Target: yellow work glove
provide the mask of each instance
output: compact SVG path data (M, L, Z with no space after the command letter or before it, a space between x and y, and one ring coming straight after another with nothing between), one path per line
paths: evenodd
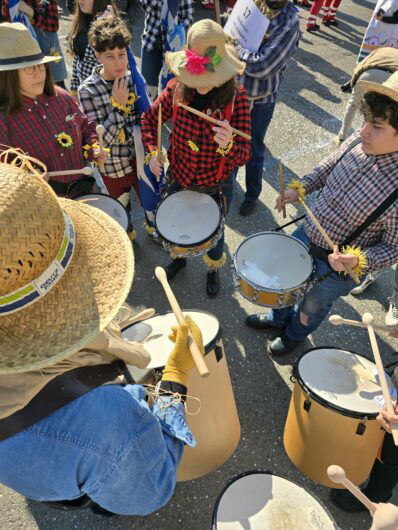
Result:
M188 377L189 372L194 366L194 361L188 345L189 330L202 355L204 355L204 351L202 334L199 328L191 318L188 316L185 317L186 325L176 326L172 326L172 334L168 336L170 340L175 343L175 347L171 352L162 375L162 381L169 381L177 383L187 387Z

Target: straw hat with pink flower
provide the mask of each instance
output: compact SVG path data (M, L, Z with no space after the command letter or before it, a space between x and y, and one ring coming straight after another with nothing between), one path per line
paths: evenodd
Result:
M246 66L244 62L240 61L234 47L226 43L226 36L220 25L208 18L194 23L188 32L186 50L166 53L166 63L170 71L174 73L180 82L191 88L203 88L220 86L238 75L242 75Z

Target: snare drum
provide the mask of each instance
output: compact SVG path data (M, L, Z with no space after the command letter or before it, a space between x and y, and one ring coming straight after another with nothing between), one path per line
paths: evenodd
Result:
M164 248L173 255L182 257L203 255L216 245L222 235L224 227L224 218L216 201L209 195L195 191L187 190L182 190L173 193L164 198L158 206L155 217L155 227L157 235Z
M368 477L381 445L385 434L375 419L384 402L375 364L361 355L349 351L329 347L312 349L302 355L296 362L294 369L295 383L284 432L284 446L289 457L298 469L313 480L326 486L336 488L340 486L327 477L327 467L333 464L340 465L354 484L361 484ZM396 393L390 378L386 375L391 394Z
M74 200L82 201L89 205L97 208L109 215L123 227L123 229L127 231L129 226L129 215L125 207L116 199L108 195L99 193L88 194L80 195Z
M202 378L194 367L189 374L188 387L188 394L200 399L201 404L200 413L192 415L186 414L185 418L196 439L197 443L195 448L185 447L177 478L180 481L190 480L203 476L222 465L234 453L240 438L240 425L223 344L219 322L217 318L209 313L202 311L191 310L182 312L190 316L196 323L202 332L206 356L205 360L211 374L206 378ZM174 345L168 338L171 326L177 324L174 314L169 312L130 326L122 331L122 335L130 340L141 342L152 358L146 369L155 369L164 367ZM198 407L197 403L188 399L187 404L188 408L194 413ZM134 378L135 371L131 370Z
M248 237L238 247L234 256L234 264L236 276L236 286L240 293L246 298L256 304L267 307L280 308L293 305L304 297L313 271L313 261L306 245L296 238L285 234L273 232L262 232Z
M303 488L291 481L277 475L262 471L249 471L236 477L229 482L218 498L213 513L213 530L336 530L339 528L331 516L316 497L306 492Z

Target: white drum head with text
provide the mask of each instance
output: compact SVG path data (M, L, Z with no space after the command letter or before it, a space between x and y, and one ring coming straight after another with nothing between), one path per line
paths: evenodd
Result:
M109 215L123 227L123 229L127 231L129 225L129 221L128 214L126 210L122 204L116 199L112 197L98 194L88 194L86 195L82 195L76 198L76 200L82 201L86 204L97 208Z

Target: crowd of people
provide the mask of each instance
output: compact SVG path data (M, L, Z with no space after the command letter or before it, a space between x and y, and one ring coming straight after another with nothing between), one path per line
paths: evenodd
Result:
M238 213L249 217L257 208L262 187L266 135L289 61L298 50L301 34L298 10L289 0L255 0L269 24L257 51L247 48L210 18L195 22L192 0L169 1L140 0L145 14L140 73L130 48L135 14L131 4L118 5L102 0L76 0L68 47L73 59L70 82L58 37L59 19L56 1L19 0L18 8L3 0L0 40L0 482L27 497L63 509L89 508L99 514L147 515L164 505L173 493L184 445L196 446L183 414L189 374L194 365L188 345L190 335L204 355L201 331L191 318L171 332L175 345L150 403L145 389L133 382L125 364L147 367L149 356L142 344L122 339L121 328L145 318L126 309L122 321L118 316L129 293L134 271L133 247L136 233L130 221L126 231L99 209L75 200L79 195L101 191L120 202L130 214L133 189L145 210L147 235L157 241L156 208L167 196L186 190L202 193L215 201L226 223L238 168L245 166L246 193ZM384 270L398 264L398 42L391 38L370 49L366 34L357 66L343 90L351 93L341 127L334 141L338 148L301 180L294 180L278 198L277 210L315 193L311 211L335 244L332 250L310 216L292 232L309 250L314 266L311 284L298 303L247 317L246 324L255 329L276 330L278 335L267 347L271 356L287 355L320 326L337 300L348 293L359 294ZM398 452L391 439L391 423L398 423L398 408L394 414L381 410L379 420L388 433L364 491L375 503L387 503L398 480ZM219 271L226 261L223 223L211 247L202 253L207 272L206 293L211 299L221 290ZM340 0L300 1L302 7L310 7L307 31L320 30L315 20L322 7L324 24L335 25ZM398 25L393 1L388 8L379 0L370 24ZM334 490L331 500L343 510L354 512L364 508L347 490ZM173 250L166 274L170 281L186 266L190 256ZM398 325L398 271L386 324ZM160 133L167 122L172 128L167 155L163 152ZM361 129L349 134L357 110L364 119ZM88 165L95 166L96 179L82 171ZM148 203L144 190L149 187L153 192ZM392 505L379 507L396 514Z

